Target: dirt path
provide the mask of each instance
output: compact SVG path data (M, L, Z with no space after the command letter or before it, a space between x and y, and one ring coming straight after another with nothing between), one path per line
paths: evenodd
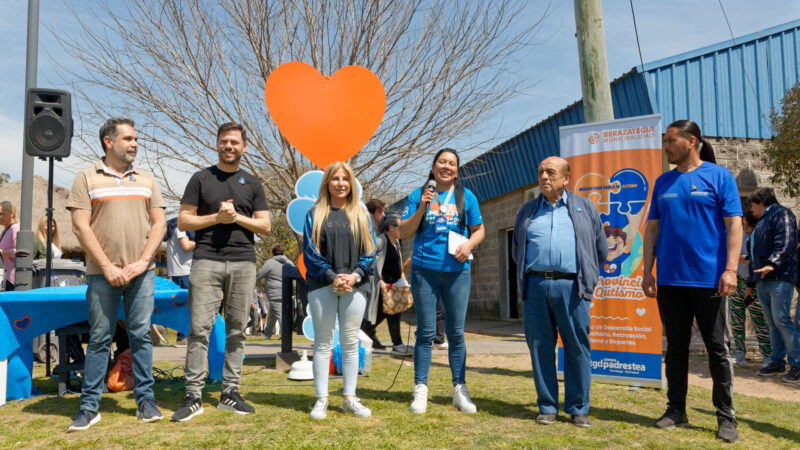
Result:
M734 393L757 397L800 402L800 384L791 384L783 382L779 376L763 377L756 374L761 365L755 362L750 362L750 366L742 368L734 367ZM689 384L709 389L713 388L706 356L694 355L690 358L689 377Z
M800 384L788 384L781 381L780 377L762 377L757 375L759 364L752 362L750 366L745 368L735 368L734 389L736 393L754 397L769 398L800 402ZM488 368L501 367L512 370L531 370L529 355L510 355L470 354L468 361L469 367L484 367ZM692 355L690 361L689 384L711 390L712 382L708 368L707 359L702 355ZM446 355L436 355L433 359L447 365Z

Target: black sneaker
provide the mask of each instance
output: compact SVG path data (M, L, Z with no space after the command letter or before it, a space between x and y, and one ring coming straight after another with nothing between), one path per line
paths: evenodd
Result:
M535 421L536 423L544 425L550 425L554 423L555 423L556 418L556 414L540 414L536 417Z
M730 443L734 443L738 442L738 433L736 423L733 421L725 419L720 419L717 433L717 437L725 442Z
M66 431L71 432L85 430L100 421L101 415L97 412L92 412L80 408L74 417L72 422L67 426Z
M171 417L171 421L176 422L185 422L190 420L195 416L203 413L204 409L200 398L190 395L186 395L178 408Z
M763 376L769 376L781 374L785 371L785 367L779 366L773 363L771 363L765 367L763 367L758 371L758 375Z
M570 421L573 425L580 427L591 427L592 424L587 414L572 414Z
M163 418L163 416L160 411L157 407L155 401L150 398L146 398L139 404L136 413L136 417L140 419L146 423L157 421Z
M788 373L782 377L782 381L789 383L796 383L800 382L800 367L792 367Z
M688 418L685 411L681 411L669 408L667 410L654 424L655 428L668 429L672 429L678 426L684 426L688 425Z
M381 343L378 339L373 339L373 343L372 348L374 349L383 350L387 348L386 346Z
M243 415L255 412L255 408L245 402L245 400L239 395L238 391L234 390L227 394L223 393L218 404L218 409L230 411Z

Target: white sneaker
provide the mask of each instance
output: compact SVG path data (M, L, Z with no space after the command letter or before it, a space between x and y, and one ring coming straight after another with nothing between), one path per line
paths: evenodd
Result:
M439 349L445 350L449 348L449 345L447 341L446 341L441 344L438 345Z
M472 401L468 393L467 388L465 384L458 384L454 386L453 397L453 403L461 412L468 413L476 413L477 409L475 405Z
M310 413L310 418L316 420L322 420L326 418L326 414L328 406L328 401L327 397L325 398L318 398L312 409Z
M738 351L734 352L733 357L735 365L740 367L744 367L748 366L748 364L746 358L745 353L741 351Z
M414 386L413 395L413 400L410 406L410 412L417 414L424 414L427 408L428 392L428 387L424 384L418 384Z
M361 404L359 399L355 397L351 397L350 399L344 399L343 404L343 408L345 412L352 412L356 417L361 418L366 418L371 416L371 410Z

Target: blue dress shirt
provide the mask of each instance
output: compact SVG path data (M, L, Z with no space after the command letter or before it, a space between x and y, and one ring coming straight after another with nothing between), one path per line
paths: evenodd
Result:
M525 264L526 272L535 271L554 271L566 273L577 273L576 241L574 227L567 206L567 194L565 190L555 207L548 202L542 194L539 198L540 205L526 232L526 245Z

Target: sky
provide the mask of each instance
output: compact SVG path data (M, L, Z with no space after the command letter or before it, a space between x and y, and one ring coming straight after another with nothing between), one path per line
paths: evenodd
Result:
M581 91L572 0L551 0L551 9L533 43L520 60L517 75L530 87L521 95L500 107L489 119L474 130L465 130L463 141L453 146L481 142L473 156L486 151L532 126L581 98ZM718 0L633 0L643 61L647 63L731 39L731 34ZM11 181L21 177L27 22L27 2L20 0L0 0L0 27L3 31L3 51L0 58L0 171L11 175ZM607 0L602 4L609 74L612 81L640 64L629 0ZM800 18L800 2L793 0L721 0L734 36L738 37ZM69 33L78 31L71 12L62 0L41 0L37 84L41 88L68 89L54 72L54 59L60 56L56 39L50 30L59 29ZM76 171L86 164L73 156L55 166L55 184L69 188ZM548 3L530 0L520 18L522 23L537 21ZM47 177L47 163L36 160L34 174ZM82 14L91 2L72 2L77 14ZM73 112L80 110L81 105L76 105L73 99ZM73 141L73 152L79 143Z

